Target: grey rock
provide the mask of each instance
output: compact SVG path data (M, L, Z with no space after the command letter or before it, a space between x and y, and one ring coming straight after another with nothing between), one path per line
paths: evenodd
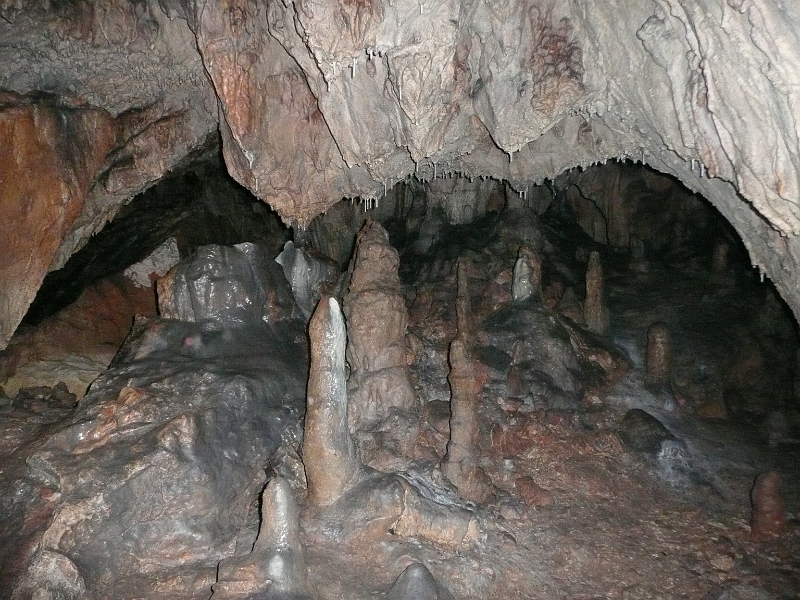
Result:
M727 582L715 587L703 596L702 600L774 600L774 596L759 588L747 584L735 582Z
M302 323L296 319L269 325L258 319L240 328L217 331L226 341L200 357L180 352L187 337L207 335L202 324L155 319L138 325L147 331L129 341L138 348L121 353L123 357L95 383L92 390L63 422L42 432L40 440L17 451L0 474L0 485L6 492L0 508L5 525L0 530L0 564L10 557L0 574L5 585L24 591L32 580L44 588L67 588L61 582L74 564L75 577L96 597L133 597L142 586L172 586L185 579L207 589L214 580L216 564L231 553L264 484L264 470L286 432L299 429L303 401L307 360L303 346L286 341L305 338ZM26 564L24 548L39 546L55 567L42 570L40 561ZM173 598L192 597L194 591L169 587ZM37 515L36 527L26 526L31 514Z
M657 454L662 448L662 442L675 439L671 432L657 419L643 410L637 408L627 411L620 425L619 435L622 440L630 449Z
M420 563L415 563L408 566L395 582L388 594L387 600L453 600L453 596L443 587L437 583L428 569Z
M338 279L338 269L335 262L305 248L297 248L291 240L286 242L282 251L275 260L282 268L286 279L290 285L293 296L306 318L310 318L322 295L327 292L335 285Z
M269 323L292 317L296 310L290 289L280 267L267 257L264 249L254 244L246 243L232 247L213 245L200 247L193 256L181 262L157 283L159 310L162 317L190 322L215 321L232 327L259 319Z

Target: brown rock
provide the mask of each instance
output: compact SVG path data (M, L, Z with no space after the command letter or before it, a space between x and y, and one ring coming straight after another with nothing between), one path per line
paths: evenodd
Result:
M645 383L648 387L655 388L665 385L669 379L671 367L671 348L669 331L665 323L659 322L653 324L648 328L646 358L646 365L647 371Z
M459 258L457 265L457 292L456 305L457 333L458 339L468 347L473 344L474 318L471 308L468 280L468 274L469 268L467 263L464 258Z
M398 274L399 258L396 250L390 245L387 233L379 223L368 220L358 234L349 289L343 301L348 333L347 356L351 371L348 383L349 407L349 425L352 431L363 430L386 418L392 409L409 410L415 405L416 400L407 363L408 348L406 338L408 315Z
M308 503L313 506L326 506L335 502L352 483L361 467L347 424L347 414L348 404L345 374L345 350L346 336L344 322L337 301L330 297L323 297L309 323L311 359L307 393L307 403L302 451L308 486Z
M584 305L584 318L588 329L593 332L602 335L607 331L609 324L609 316L608 311L604 303L604 296L603 287L604 287L602 266L599 253L595 251L590 253L587 269L586 278L586 299Z
M475 376L476 370L474 362L468 354L464 344L459 338L451 343L449 358L451 367L449 378L451 394L450 440L447 446L447 454L442 464L442 472L449 481L458 488L460 493L468 499L478 502L486 501L493 493L487 476L478 465L479 449L478 401L475 393L476 383Z
M569 287L564 291L555 308L558 314L567 318L578 324L585 324L585 312L573 288Z
M785 533L787 524L786 508L780 493L782 482L782 476L776 470L760 474L756 479L751 494L752 510L750 540L755 543L762 543L777 539Z
M525 455L534 445L534 440L525 427L502 424L497 423L492 429L490 439L492 452L503 457L517 457Z
M526 476L515 480L516 489L524 503L528 506L547 506L552 505L554 500L551 492L541 487L530 477Z
M26 312L55 257L64 236L82 212L89 186L115 142L117 134L111 116L103 110L83 108L75 109L39 102L29 102L18 96L2 93L0 99L0 163L4 166L0 188L0 237L3 241L3 250L0 254L0 349L5 348L14 331Z

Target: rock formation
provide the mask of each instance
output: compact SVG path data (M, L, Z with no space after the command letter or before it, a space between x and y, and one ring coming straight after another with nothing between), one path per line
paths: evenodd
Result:
M279 600L289 597L295 600L308 599L308 585L299 532L299 516L292 489L280 476L271 480L262 494L261 523L258 537L250 554L224 560L219 564L217 582L213 587L213 600L229 599L234 600L251 598L256 594L265 600Z
M609 316L604 297L604 286L602 265L598 251L590 252L586 275L586 297L583 308L586 325L589 330L598 334L605 334L609 325Z
M344 365L345 339L344 321L335 298L323 297L309 323L311 343L311 363L303 445L303 460L306 472L310 522L308 528L320 530L312 535L335 536L342 542L360 541L371 543L390 532L399 536L423 538L438 544L456 547L476 541L480 534L477 522L473 515L457 503L448 501L446 493L441 494L442 503L432 499L430 491L424 494L410 481L402 476L377 472L360 464L347 422L347 400Z
M750 541L757 543L762 543L777 539L784 534L787 528L787 519L785 503L781 496L782 475L776 471L769 471L759 475L756 479L751 494L752 507Z
M539 255L526 246L520 247L518 258L514 266L512 286L512 296L515 301L521 301L532 297L538 299L542 297L542 289L541 285L542 275L542 261Z
M351 369L348 384L350 426L353 431L364 430L386 418L392 409L407 411L415 405L416 399L410 378L407 362L406 330L408 321L408 314L398 274L399 258L396 250L390 245L387 233L379 223L368 220L358 234L348 290L343 302L348 334L347 359Z
M646 385L655 389L661 388L669 383L671 364L671 346L669 329L665 323L658 322L651 325L648 329L646 351Z
M4 91L3 116L15 175L4 180L1 195L12 251L5 253L0 271L6 296L0 303L0 345L6 344L46 271L59 266L130 197L190 155L218 128L230 174L292 223L305 224L343 197L380 198L388 185L412 175L428 179L452 171L507 180L519 191L570 168L625 157L678 177L690 189L709 198L739 232L754 262L771 276L791 307L800 311L800 292L793 286L800 263L799 169L792 115L794 71L787 66L798 63L797 26L800 16L794 7L765 2L699 3L673 8L607 2L576 6L542 0L463 5L445 0L422 4L409 0L349 5L341 11L329 2L272 4L267 11L246 3L163 2L141 5L118 1L73 11L56 4L6 2L1 8L0 26L18 41L0 48L0 88ZM641 95L641 81L649 82L652 94ZM15 263L34 267L15 271Z
M415 563L408 566L398 578L388 593L387 600L453 600L452 595L443 587L439 585L425 566L419 563Z
M447 453L442 463L442 472L465 498L478 502L485 501L492 493L490 482L478 463L480 457L479 444L479 431L476 369L477 365L470 358L464 343L457 338L451 343L449 355L450 371L448 378L451 389L451 398L450 439L447 446Z
M308 486L308 502L313 506L325 506L337 501L348 488L352 486L361 466L347 423L348 409L345 369L345 349L346 335L344 321L336 299L325 297L319 303L309 324L309 332L311 352L311 364L308 383L304 438L302 452Z
M218 246L205 246L198 249L191 260L183 261L157 282L157 288L160 314L165 318L191 322L214 321L230 326L237 326L254 321L270 323L295 316L296 308L292 295L279 266L267 256L264 249L254 244L244 243L234 247Z

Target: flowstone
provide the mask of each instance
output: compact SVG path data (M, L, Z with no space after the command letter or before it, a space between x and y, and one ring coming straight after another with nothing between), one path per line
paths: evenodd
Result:
M5 589L14 591L14 598L27 599L31 590L40 589L69 595L80 589L95 598L135 598L148 588L148 598L190 599L206 592L216 578L217 564L246 542L248 525L265 481L265 470L284 437L298 436L306 373L303 322L290 316L295 310L242 294L233 319L206 320L200 323L161 319L140 319L112 365L92 386L91 392L60 422L43 426L36 441L20 446L8 457L0 478L2 489L0 540L0 578ZM219 287L197 290L197 297L213 298ZM268 324L260 316L281 314L284 318Z

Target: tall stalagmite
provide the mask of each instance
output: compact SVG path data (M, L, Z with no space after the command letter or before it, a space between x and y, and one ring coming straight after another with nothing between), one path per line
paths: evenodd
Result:
M348 403L345 370L345 355L346 335L344 321L337 301L330 297L323 297L313 315L309 324L311 360L307 392L307 403L302 451L308 486L308 503L313 506L325 506L334 503L350 485L361 467L354 444L346 424Z
M348 387L350 405L349 422L352 431L363 429L384 419L392 408L407 410L415 405L415 397L407 363L406 329L408 321L408 314L398 274L399 260L397 251L390 245L388 234L379 223L368 220L358 234L349 288L343 304L347 322L348 340L347 357L351 370Z
M584 305L584 319L589 330L595 333L601 334L605 334L609 325L609 315L604 302L604 292L603 271L600 256L597 251L590 252L586 275L586 299Z
M666 324L662 322L655 322L649 327L647 335L646 360L646 377L645 382L648 387L657 388L666 385L669 381L671 365L671 352L670 335L669 330Z
M470 355L469 350L472 329L467 280L467 270L464 261L459 259L458 270L458 286L456 307L458 330L456 339L451 342L449 351L450 373L448 377L451 389L450 412L450 439L447 446L447 453L442 463L442 472L449 481L454 484L465 498L477 502L485 501L491 496L492 492L487 476L478 464L479 454L479 425L477 387L477 365Z

